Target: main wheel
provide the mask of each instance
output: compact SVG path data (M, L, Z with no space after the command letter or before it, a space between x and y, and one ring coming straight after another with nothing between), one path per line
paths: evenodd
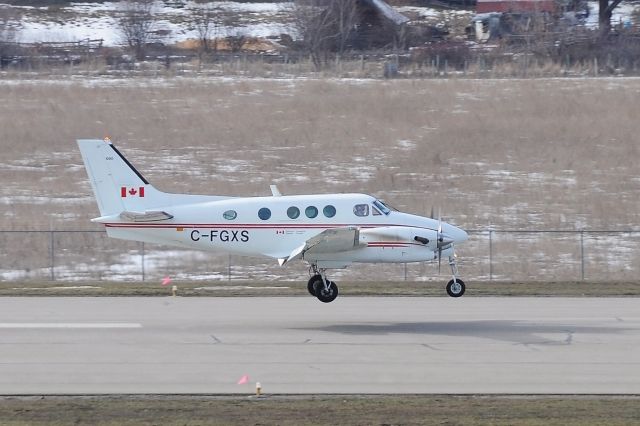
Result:
M465 283L460 279L456 278L449 281L446 286L446 290L449 296L454 297L458 297L462 296L465 292Z
M329 303L336 299L338 295L338 288L335 282L330 281L328 289L326 289L321 279L314 284L314 288L316 296L321 302L325 303Z
M314 287L315 283L318 282L322 285L322 276L319 274L317 274L312 276L309 280L307 285L308 291L312 296L316 297L316 293Z

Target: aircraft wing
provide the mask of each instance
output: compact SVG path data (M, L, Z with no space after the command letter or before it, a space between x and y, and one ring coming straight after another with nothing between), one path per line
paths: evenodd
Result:
M281 266L290 261L303 257L305 253L326 253L346 251L351 250L359 246L359 228L355 227L342 227L338 228L328 229L309 239L302 245L293 250L289 256L278 260Z

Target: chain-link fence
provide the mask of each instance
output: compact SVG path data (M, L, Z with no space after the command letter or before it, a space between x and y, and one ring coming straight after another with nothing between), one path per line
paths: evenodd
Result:
M306 271L305 263L297 262L282 268L272 259L250 258L119 240L108 238L104 231L0 231L0 280L59 280L63 281L128 280L157 280L166 275L186 279L227 280L298 280ZM494 281L631 281L636 279L640 268L640 231L472 230L468 241L456 248L461 278L471 280ZM378 281L395 280L420 281L438 279L438 262L402 264L356 265L345 270L331 272L335 278L357 281L368 280ZM450 272L446 258L440 264L443 276Z

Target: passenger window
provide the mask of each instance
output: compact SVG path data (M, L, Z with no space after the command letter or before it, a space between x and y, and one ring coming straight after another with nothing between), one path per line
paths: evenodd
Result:
M318 209L314 206L310 206L305 209L305 215L309 218L315 218L318 214Z
M368 204L357 204L359 205L355 205L353 211L355 215L361 217L368 216L369 214L369 208Z
M336 209L335 207L331 205L326 205L323 210L323 214L328 218L330 218L334 217L336 213Z
M298 218L300 214L300 210L296 207L292 206L287 209L287 215L290 219L294 219Z
M223 218L227 220L234 220L237 216L237 212L233 210L228 210L223 213Z
M382 215L382 213L374 206L372 206L372 215L377 216Z
M271 216L271 211L267 208L262 208L258 211L258 215L260 219L264 220L268 220Z

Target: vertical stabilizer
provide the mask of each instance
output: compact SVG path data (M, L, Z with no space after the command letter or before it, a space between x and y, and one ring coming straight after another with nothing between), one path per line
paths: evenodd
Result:
M109 140L91 139L77 140L87 172L93 190L97 201L101 216L106 216L118 214L124 211L143 212L153 203L151 199L159 194L149 183L116 148Z

